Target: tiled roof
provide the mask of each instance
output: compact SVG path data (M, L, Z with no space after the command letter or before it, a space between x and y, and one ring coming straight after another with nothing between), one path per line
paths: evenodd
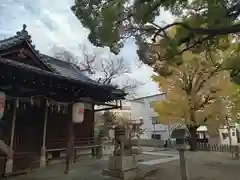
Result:
M48 73L46 70L46 74L50 73L55 74L57 74L63 77L83 82L84 83L100 86L104 88L110 88L108 89L112 91L112 94L117 96L121 94L125 94L123 91L112 85L108 84L102 84L98 82L93 80L86 75L81 71L74 65L68 62L63 61L49 56L48 55L40 54L39 51L35 50L35 46L30 42L32 42L31 37L26 29L26 25L24 24L22 30L16 33L16 35L12 37L1 40L0 41L0 51L8 49L17 45L19 45L24 42L27 42L30 46L30 47L38 57L40 61L48 67L49 71ZM21 67L21 64L23 68L29 67L30 69L30 65L20 63L16 62L17 66ZM8 61L6 60L7 63L13 63L13 61ZM32 69L36 69L37 68L31 67Z
M23 25L23 29L21 31L17 32L15 36L2 40L0 40L0 50L4 50L10 48L14 46L22 43L25 41L27 41L31 47L35 52L41 61L46 65L54 72L66 77L70 78L84 82L92 83L100 85L98 84L101 84L93 80L86 75L78 69L73 64L54 58L47 55L41 54L36 50L34 48L36 47L30 43L32 42L31 37L26 29L26 25Z
M68 62L57 59L44 54L40 54L41 60L45 62L45 64L46 64L56 72L66 77L72 78L78 80L80 80L84 82L88 82L97 83L97 82L93 80L86 75L75 67L74 65Z

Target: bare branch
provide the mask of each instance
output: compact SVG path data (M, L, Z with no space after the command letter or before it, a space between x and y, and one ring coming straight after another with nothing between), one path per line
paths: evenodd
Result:
M145 84L144 82L140 82L136 80L129 77L124 77L124 79L122 83L120 83L120 88L121 88L127 93L128 93L127 99L128 98L135 98L136 96L136 91L139 87L144 85Z
M101 60L100 63L101 64L96 65L98 70L98 72L102 78L100 82L101 82L104 84L110 83L115 79L120 76L127 73L130 73L130 67L124 63L124 62L123 58L115 58L111 56L108 56L110 57Z
M76 65L81 71L86 71L91 76L99 82L103 84L117 84L121 88L132 95L135 94L135 90L141 85L143 84L124 75L131 73L131 70L129 65L125 63L124 59L110 54L110 55L106 57L102 57L100 52L99 54L97 50L95 50L90 53L87 48L87 47L83 45L81 46L80 46L82 57L83 58L79 58L67 50L61 47L53 47L52 50L55 57L64 61L66 61ZM123 76L124 76L123 81L124 82L120 82L116 80Z
M77 57L69 51L62 47L54 46L51 50L53 53L54 57L55 57L61 60L66 61L73 64L78 64Z

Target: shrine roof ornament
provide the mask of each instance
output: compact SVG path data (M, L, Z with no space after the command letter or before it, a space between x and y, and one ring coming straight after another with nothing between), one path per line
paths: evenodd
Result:
M17 31L15 36L10 37L2 40L0 40L0 50L2 50L7 49L19 44L24 43L22 42L26 41L31 44L32 42L31 36L29 35L27 30L25 29L27 28L26 24L23 24L23 27L21 31ZM32 48L35 49L35 47L36 46L32 45ZM36 52L38 52L37 50Z

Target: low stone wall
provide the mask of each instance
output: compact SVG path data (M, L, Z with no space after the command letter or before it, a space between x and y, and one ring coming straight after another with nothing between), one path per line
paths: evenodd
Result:
M134 146L138 146L138 140L139 142L139 146L155 147L164 147L164 140L160 140L148 139L144 139L136 140L138 139L133 139L132 141L132 145Z

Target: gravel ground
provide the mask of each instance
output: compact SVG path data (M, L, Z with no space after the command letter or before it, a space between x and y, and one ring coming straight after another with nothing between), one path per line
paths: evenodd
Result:
M233 160L231 159L231 155L227 153L209 152L187 152L187 163L189 178L189 180L236 180L240 179L240 160ZM146 180L180 180L180 172L179 161L174 161L166 163L157 165L159 169L157 173L151 176L146 178Z

